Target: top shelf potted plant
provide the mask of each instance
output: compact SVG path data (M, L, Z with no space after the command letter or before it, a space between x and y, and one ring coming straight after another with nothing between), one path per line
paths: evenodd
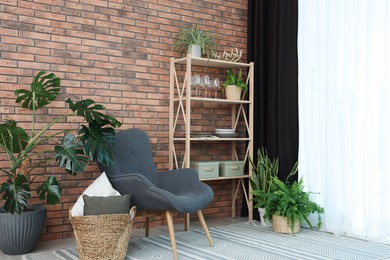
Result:
M191 53L192 57L199 57L199 59L202 55L207 55L208 58L212 57L215 51L215 47L214 38L211 32L199 28L198 21L197 21L194 27L183 28L176 36L175 41L173 45L174 49L181 53L185 52L186 54Z
M66 114L59 116L41 130L36 129L37 110L48 105L57 98L60 92L60 79L53 73L48 74L44 71L40 71L33 79L30 90L24 89L16 90L16 101L24 108L32 111L30 131L21 128L14 120L9 120L4 123L0 124L0 148L8 155L9 167L0 169L7 179L1 184L0 192L4 203L0 211L2 238L0 242L0 248L7 254L22 254L31 251L39 237L46 214L45 207L37 205L31 207L28 202L32 195L31 185L35 182L40 184L36 191L41 200L46 200L46 204L53 205L59 203L61 195L61 189L55 177L49 175L45 181L40 178L30 178L29 174L33 168L34 163L39 160L39 155L54 153L54 159L58 161L58 166L65 169L71 175L84 172L89 160L111 166L114 160L112 151L115 141L115 128L120 127L121 123L113 117L103 113L105 108L89 99L83 100L73 103L69 98L66 102L71 111ZM73 116L85 118L85 123L80 126L77 134L64 134L65 131L52 129L55 124L67 118ZM43 149L42 145L54 138L62 137L62 144L54 146L48 149ZM33 224L29 219L32 215L37 216L37 223ZM19 241L14 238L10 238L10 243L5 236L14 235L18 237ZM35 231L27 231L30 227ZM25 220L25 224L18 223ZM16 230L21 234L14 234Z

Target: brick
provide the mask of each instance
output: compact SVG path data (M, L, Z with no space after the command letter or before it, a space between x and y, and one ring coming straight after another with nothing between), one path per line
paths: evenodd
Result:
M35 58L35 60L39 62L52 63L63 64L65 62L65 58L56 57L48 56L42 56L36 55Z
M22 45L27 45L34 46L34 40L30 39L24 39L16 37L4 36L2 36L1 39L3 43L8 43Z
M90 33L83 31L71 30L67 30L66 33L67 36L75 37L86 38L94 39L95 38L95 34L94 33Z
M0 63L0 66L3 67L16 67L17 65L17 61L12 60L8 60L2 59ZM3 73L3 71L0 72Z
M2 21L2 26L4 26L3 24L7 25L9 26L7 22L6 21L6 20L11 21L16 21L18 20L18 16L16 14L12 14L8 13L0 12L0 18ZM12 28L11 26L10 28Z
M81 54L79 52L71 51L54 50L52 50L54 51L51 52L53 56L57 56L65 58L80 58L81 56Z
M2 54L2 58L8 59L23 60L28 61L32 61L34 60L34 56L33 54L21 53L17 53L3 52Z
M66 16L58 13L46 12L40 11L36 11L35 14L35 16L41 18L51 20L55 20L64 21L66 20Z
M48 41L43 41L35 40L35 45L36 47L40 47L52 49L58 49L62 50L66 49L66 45L67 44L63 43Z
M79 38L72 37L66 36L52 35L51 40L53 41L57 41L63 43L82 44L81 43L81 39Z

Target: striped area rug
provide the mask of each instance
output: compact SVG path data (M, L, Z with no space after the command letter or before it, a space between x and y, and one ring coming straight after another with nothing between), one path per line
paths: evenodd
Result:
M210 233L214 241L215 247L209 247L207 240L202 230L183 232L176 233L177 250L179 255L179 259L198 260L214 260L218 259L235 260L253 260L257 259L278 260L290 259L305 260L313 260L338 259L347 260L390 259L390 245L372 243L364 241L330 234L313 230L302 228L299 234L294 236L274 233L270 227L261 226L259 222L255 221L211 228ZM159 259L166 260L173 259L169 236L165 235L138 239L130 241L126 260L155 260ZM28 260L64 259L68 260L79 259L76 248L35 254L24 255L23 259Z

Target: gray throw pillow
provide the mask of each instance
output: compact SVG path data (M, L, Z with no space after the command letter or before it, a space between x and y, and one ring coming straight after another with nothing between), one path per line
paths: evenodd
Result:
M125 214L129 213L131 205L131 194L119 196L110 196L104 197L83 195L84 203L84 215L91 215L114 214Z

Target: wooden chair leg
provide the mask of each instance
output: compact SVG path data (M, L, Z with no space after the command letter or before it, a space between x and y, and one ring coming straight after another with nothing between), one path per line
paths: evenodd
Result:
M197 211L197 214L203 229L204 229L205 234L209 242L210 247L211 246L214 246L213 241L211 237L207 226L202 213L199 209L199 211Z
M174 260L177 260L178 258L177 254L176 245L175 237L173 223L173 217L171 212L167 210L168 211L165 211L168 227L168 229L170 237L172 249L173 254L174 258Z
M149 237L150 220L150 217L146 217L145 226L145 237Z
M189 213L185 213L185 219L184 226L184 230L187 231L189 230L190 214Z

